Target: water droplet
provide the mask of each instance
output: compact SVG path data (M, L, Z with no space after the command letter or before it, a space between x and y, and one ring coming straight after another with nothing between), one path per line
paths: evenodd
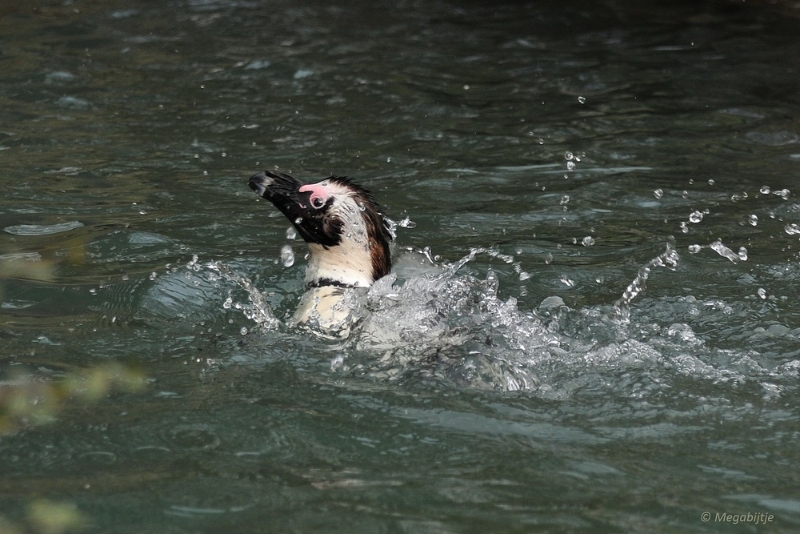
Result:
M539 144L542 145L544 144L544 140L543 138L539 138L538 141Z
M550 264L551 263L553 259L553 255L551 253L547 253L545 256L544 260L546 264Z
M299 225L303 222L303 221L302 217L298 217L294 220L294 224Z
M584 104L586 102L586 98L582 96L580 96L578 97L578 101L580 104Z
M689 215L689 221L696 224L697 223L701 222L703 219L703 213L699 211L695 211Z
M470 88L471 87L467 84L466 84L462 86L464 90L469 90Z
M245 327L241 327L240 332L242 336L247 335L248 331L249 330Z
M757 226L758 222L758 218L757 215L753 214L752 214L748 217L748 221L751 226Z
M519 273L519 277L520 281L523 281L528 279L532 276L530 274L524 271L523 271Z
M565 275L560 276L560 281L567 286L571 288L575 286L575 281L570 279Z
M760 192L765 195L770 194L771 190L769 186L763 186L760 188Z
M595 245L595 241L592 236L588 236L583 238L582 242L583 246L587 247Z
M296 239L297 235L297 233L294 227L289 227L286 231L286 237L288 240L292 240Z
M688 247L688 251L692 254L695 254L700 252L702 248L702 246L698 244L693 244Z
M748 257L747 249L744 247L740 247L738 253L739 259L742 261L747 261Z
M713 186L715 184L715 180L713 179L709 179L708 182L708 184Z
M574 155L572 152L568 151L566 151L564 155L564 158L568 161L573 160L574 156Z
M561 206L562 205L566 205L569 201L570 199L569 195L563 195L560 201Z
M688 233L688 227L687 223L682 221L680 224L680 226L682 233Z
M709 247L723 257L730 260L731 262L736 263L739 261L747 261L747 250L741 247L738 254L733 252L731 249L724 245L720 239L718 239L710 244Z
M295 260L294 254L291 247L288 245L284 245L281 250L280 258L282 263L285 267L290 267L294 264Z
M773 194L780 196L784 200L788 199L790 195L790 191L787 189L781 189L783 190L773 192Z
M766 291L764 288L760 288L757 290L758 296L762 299L766 299L767 297Z
M800 228L797 224L793 223L789 224L787 224L784 229L787 234L790 235L796 235L800 234Z
M568 171L574 171L575 167L575 162L573 161L568 161L567 163L567 167Z
M663 194L663 190L661 189L657 189L653 191L655 198L659 199L662 198Z
M401 220L397 223L400 227L407 228L412 228L416 227L416 223L412 221L411 221L409 216L407 216Z
M391 157L387 157L387 163L391 163Z
M230 309L232 305L232 299L233 298L229 297L223 302L223 308L226 309Z
M684 190L682 193L682 198L686 199L687 197L688 199L688 191Z
M157 273L154 271L153 273L152 271L149 277L150 280L155 280L157 277Z

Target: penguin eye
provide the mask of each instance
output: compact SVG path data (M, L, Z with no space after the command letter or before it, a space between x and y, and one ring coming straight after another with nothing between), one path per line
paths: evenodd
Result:
M318 209L323 207L325 203L324 199L320 197L316 196L311 198L311 203L314 208Z

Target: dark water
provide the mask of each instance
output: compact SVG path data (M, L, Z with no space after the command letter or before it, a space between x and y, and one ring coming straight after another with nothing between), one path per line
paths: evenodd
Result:
M399 2L282 2L196 0L168 2L56 2L2 8L0 23L0 276L0 390L20 380L56 384L95 366L115 361L137 369L149 380L138 392L116 392L92 404L70 401L51 423L25 426L0 437L0 515L21 530L30 526L29 504L42 499L76 506L91 532L796 532L800 528L799 287L800 137L799 20L768 9L722 2ZM283 326L302 293L304 244L286 237L289 222L245 186L250 174L275 166L307 180L345 173L368 187L397 223L396 274L364 298L367 329L340 343L317 339ZM717 514L772 516L765 525ZM287 268L279 257L288 244L297 260Z

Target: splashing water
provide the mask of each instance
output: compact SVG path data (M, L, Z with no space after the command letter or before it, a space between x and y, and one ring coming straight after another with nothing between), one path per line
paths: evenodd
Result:
M746 247L740 247L738 254L723 244L721 240L719 239L709 245L709 247L723 257L734 263L738 263L740 261L745 261L748 259Z
M246 292L250 305L234 304L226 299L222 306L229 310L231 306L236 309L240 309L246 317L257 325L263 330L276 330L284 325L275 315L261 292L255 287L250 279L232 270L227 264L216 261L211 261L205 265L211 271L216 273L224 279L237 285Z
M626 322L630 320L630 311L629 306L632 300L646 288L646 282L652 269L656 267L666 267L673 271L677 269L680 261L680 257L675 248L675 244L674 239L670 239L667 244L665 251L642 267L633 282L631 282L621 297L615 304L617 316L621 319Z

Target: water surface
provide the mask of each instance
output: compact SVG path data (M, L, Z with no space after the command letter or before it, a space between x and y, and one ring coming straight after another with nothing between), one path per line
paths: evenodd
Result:
M0 20L0 156L3 170L0 211L0 390L18 382L57 384L111 361L139 370L148 380L138 392L114 392L92 404L72 401L48 424L24 426L0 438L0 514L18 527L30 523L29 504L43 498L76 506L93 532L794 532L800 522L798 392L800 313L796 297L800 243L798 19L774 11L729 3L439 2L282 2L193 0L170 2L71 2L5 9ZM397 226L394 278L381 281L361 302L365 325L344 343L318 339L284 326L302 292L304 244L287 236L288 220L246 188L247 177L263 168L277 168L307 181L344 173L370 189ZM772 514L767 524L717 521L717 514ZM285 267L280 250L289 244L296 262Z

